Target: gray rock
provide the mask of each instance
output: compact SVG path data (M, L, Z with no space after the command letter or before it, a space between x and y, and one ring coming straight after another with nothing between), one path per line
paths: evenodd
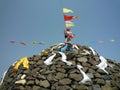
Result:
M64 85L66 86L59 86L55 89L58 90L70 90L70 86Z
M40 81L37 79L35 79L35 84L38 85L39 85Z
M79 70L77 69L71 69L67 72L70 73L79 73Z
M73 79L77 81L81 81L83 77L82 76L81 74L71 74L70 73L69 78Z
M103 85L105 86L102 86L102 90L115 90L113 88L107 85ZM116 88L116 90L117 90L117 89Z
M58 79L56 79L54 74L50 74L47 76L47 80L51 82L56 81L58 81Z
M37 76L38 79L46 79L45 75L39 74Z
M40 60L36 63L38 66L43 64L43 60Z
M19 89L21 90L25 90L24 86L20 86Z
M33 86L32 90L40 90L40 86Z
M34 81L31 80L27 82L27 85L34 85Z
M31 90L32 87L30 86L25 86L25 90ZM18 88L18 90L19 90L19 89Z
M83 84L77 84L79 85L75 85L75 90L89 90L88 87Z
M44 88L50 87L50 82L49 84L48 80L42 80L44 81L40 80L40 86L46 87Z
M110 80L111 79L110 75L103 75L103 78L106 80Z
M59 80L63 79L66 75L64 73L58 72L55 77L55 78Z
M103 84L105 84L105 80L103 79L96 79L96 83L99 84L105 85Z
M93 57L95 60L96 61L100 61L99 56L97 56L97 55Z
M97 66L95 65L99 64L99 62L95 60L93 59L95 58L89 58L88 63L89 63L93 66Z
M94 78L103 78L103 76L101 74L97 73L93 75L96 77Z
M30 72L30 70L28 69L22 72L25 74L29 74Z
M99 84L95 84L94 86L93 84L93 90L101 90L101 88Z
M67 78L65 78L59 81L59 83L63 85L70 84L71 82L71 80Z
M88 63L83 62L82 65L82 66L87 67L91 68L90 67L92 66Z
M47 70L47 72L46 70L44 74L56 73L55 72L57 71L53 70Z
M78 60L76 61L81 62L85 62L85 64L88 60L88 59L84 57L81 57L76 59Z
M73 64L72 65L76 66L77 65L75 60L71 60L69 61Z

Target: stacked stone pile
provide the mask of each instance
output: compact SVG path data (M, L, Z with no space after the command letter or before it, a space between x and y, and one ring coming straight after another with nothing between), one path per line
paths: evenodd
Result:
M29 68L27 69L22 66L24 65L20 65L18 70L14 73L13 66L12 64L6 73L1 83L0 90L120 90L120 63L118 63L109 59L105 58L94 51L91 47L76 45L72 45L73 50L71 53L68 49L64 52L60 52L60 48L61 48L66 44L62 43L64 44L60 44L52 46L51 47L44 50L39 54L37 55L33 55L32 57L28 57L29 63Z

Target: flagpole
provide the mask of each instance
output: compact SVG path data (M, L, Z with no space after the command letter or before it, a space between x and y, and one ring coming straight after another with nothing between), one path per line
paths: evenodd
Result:
M62 0L60 0L61 8L62 6L61 11L63 15L63 19L65 28L66 30L66 24L64 20L64 16L63 9L63 5Z

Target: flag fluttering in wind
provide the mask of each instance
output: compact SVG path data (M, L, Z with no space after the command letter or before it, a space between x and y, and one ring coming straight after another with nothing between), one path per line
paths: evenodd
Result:
M66 23L66 27L69 28L69 27L73 27L75 25L72 23Z
M110 39L110 43L111 41L112 43L116 41L114 39Z
M63 8L63 13L73 13L73 10L65 8Z
M74 18L78 18L80 16L72 16L64 15L64 21L68 21L74 19Z
M39 44L44 45L46 43L42 41L40 42L39 43Z
M25 46L28 45L23 41L22 41L19 43Z
M66 15L66 13L73 13L73 10L66 8L62 8L63 11L62 11L64 15L64 19L66 30L64 32L65 36L65 40L67 40L64 42L71 43L71 38L74 38L70 36L72 35L66 33L71 32L70 30L69 32L70 28L74 26L75 26L73 22L69 21L76 18L78 18L78 16ZM69 28L69 30L67 29ZM73 36L74 36L74 35L73 34Z
M31 44L37 44L37 42L36 41L32 41Z
M75 26L73 22L69 21L65 21L66 26L67 28Z
M10 43L15 43L15 40L10 40Z
M64 19L66 28L69 28L75 26L73 22L69 21L75 18L78 18L78 16L69 16L64 14L69 13L73 13L73 10L66 8L62 8L64 15Z

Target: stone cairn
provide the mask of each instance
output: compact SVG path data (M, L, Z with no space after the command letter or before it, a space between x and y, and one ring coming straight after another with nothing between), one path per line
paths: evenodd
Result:
M63 51L65 52L60 52L60 48L62 48L65 44L63 43L59 43L61 44L54 45L44 50L40 53L31 57L28 57L29 63L29 68L27 69L24 68L23 65L20 65L15 75L13 68L14 65L11 65L5 74L1 82L0 89L1 90L120 90L120 63L118 63L109 59L105 58L102 56L98 55L98 53L90 47L86 46L82 46L74 44L72 46L73 50L71 53L69 50Z

